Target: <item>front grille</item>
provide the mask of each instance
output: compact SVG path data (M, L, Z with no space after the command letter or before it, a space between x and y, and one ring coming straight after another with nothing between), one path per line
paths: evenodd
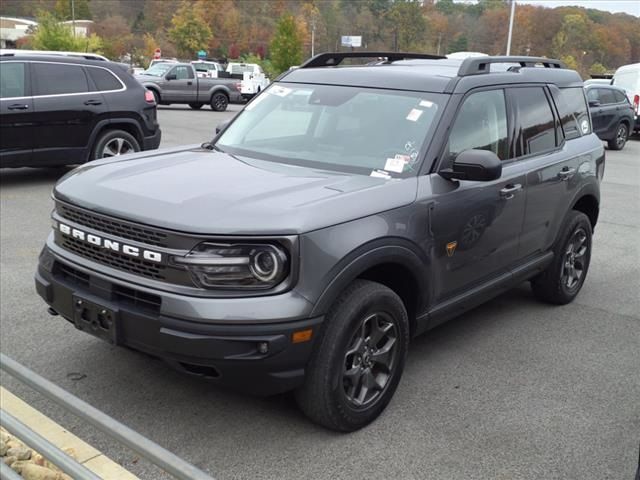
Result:
M157 280L165 280L165 272L166 266L157 264L137 258L132 257L113 251L107 251L97 246L77 240L76 238L65 236L61 240L61 245L68 250L81 256L95 261L102 264L134 274Z
M56 210L60 216L66 219L107 234L143 243L160 247L167 247L167 234L141 226L137 226L110 218L100 216L58 202Z

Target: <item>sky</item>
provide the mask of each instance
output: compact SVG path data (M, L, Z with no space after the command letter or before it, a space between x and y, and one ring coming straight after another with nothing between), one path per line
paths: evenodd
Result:
M609 11L613 13L626 13L640 17L640 0L566 0L562 1L558 0L516 0L517 4L522 3L544 6L552 8L563 6L579 6L583 7Z

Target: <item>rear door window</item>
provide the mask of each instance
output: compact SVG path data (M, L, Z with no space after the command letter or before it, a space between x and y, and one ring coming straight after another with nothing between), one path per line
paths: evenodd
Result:
M90 91L86 76L81 65L74 65L51 63L41 63L35 62L31 65L34 78L34 96L66 94L83 93Z
M555 119L545 92L541 87L510 88L512 100L516 111L517 125L516 130L517 134L516 141L516 157L541 153L554 149L557 145Z
M20 62L2 62L0 70L0 98L9 98L22 97L26 96L26 85L25 64Z
M186 79L190 79L194 78L193 71L191 68L184 66L176 66L171 73L176 75L176 79L179 80Z
M627 103L628 101L627 97L626 96L623 92L616 90L613 91L613 92L616 103Z
M559 89L558 108L562 126L566 140L580 137L581 135L585 135L591 132L590 118L583 88L579 87L571 87L569 88L563 88ZM595 89L588 89L589 101L593 94L595 100Z
M97 91L110 91L119 90L123 88L121 82L109 71L105 69L96 67L87 67L87 71L92 80L96 87Z

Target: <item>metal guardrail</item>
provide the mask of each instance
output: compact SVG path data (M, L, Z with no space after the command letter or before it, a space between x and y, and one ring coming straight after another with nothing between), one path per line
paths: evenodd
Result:
M128 427L27 368L0 352L0 368L25 384L61 406L140 455L179 480L215 480L211 476ZM6 412L2 411L0 421L4 426L7 419L6 428L17 437L23 439L29 445L74 478L78 480L94 480L98 477L34 432ZM13 477L3 468L0 474L1 479L12 480L19 477ZM78 467L88 471L76 470L72 473L64 469ZM76 464L71 467L67 459Z

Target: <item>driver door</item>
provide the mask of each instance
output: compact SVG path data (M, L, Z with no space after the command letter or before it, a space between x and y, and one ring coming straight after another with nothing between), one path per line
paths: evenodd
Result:
M172 68L165 76L166 81L163 87L162 97L163 101L185 103L197 100L197 87L193 68L185 65L179 65Z
M525 210L525 193L526 179L523 167L516 162L510 162L509 122L504 89L475 91L464 99L451 129L441 168L446 168L460 152L470 149L492 150L504 163L502 177L488 182L457 180L447 180L436 174L429 175L429 190L433 200L432 225L435 252L434 257L435 276L434 294L436 303L445 300L497 276L507 273L518 257L518 248Z

